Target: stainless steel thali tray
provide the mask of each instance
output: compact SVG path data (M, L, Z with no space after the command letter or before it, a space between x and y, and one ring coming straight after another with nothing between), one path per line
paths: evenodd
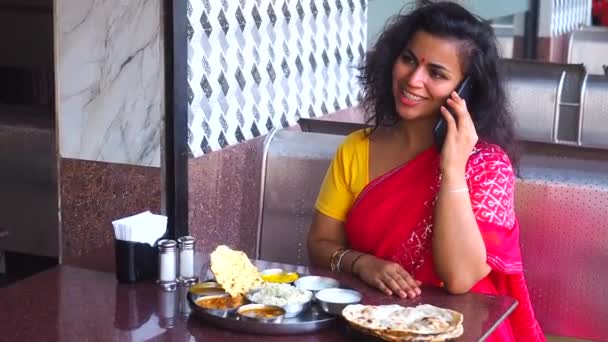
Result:
M271 335L293 335L310 333L332 326L336 321L338 317L323 312L317 303L313 303L310 307L295 317L291 318L286 318L280 323L266 323L257 321L243 320L234 313L220 316L212 313L202 308L195 303L195 295L189 292L187 298L193 314L205 321L222 328L239 332L256 334Z

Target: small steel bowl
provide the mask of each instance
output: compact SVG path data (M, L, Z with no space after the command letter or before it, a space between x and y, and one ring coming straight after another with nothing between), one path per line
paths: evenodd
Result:
M311 293L311 295L308 301L304 303L296 304L289 304L282 306L278 306L285 310L285 318L292 318L298 315L304 311L311 307L311 304L314 298L314 294ZM253 296L256 291L253 291L248 294L246 298L252 303L259 304L265 304L260 302L253 300Z
M198 298L194 301L197 306L211 314L221 317L227 317L232 314L236 312L238 308L245 304L245 297L234 298L226 294L223 295L219 295L203 296ZM227 305L215 305L225 301L228 302Z
M361 303L362 299L362 295L358 292L353 290L338 288L330 288L319 291L314 295L321 308L324 312L334 315L341 315L344 308L348 305Z
M306 276L300 278L293 283L297 288L310 291L314 294L319 291L324 289L333 288L338 288L340 284L337 280L329 277L315 276Z
M239 319L259 322L268 323L281 323L285 316L286 312L282 307L260 304L247 304L238 308L237 313Z
M311 304L313 297L311 296L310 300L304 303L298 304L289 304L281 307L285 310L285 318L291 318L295 317L304 311L311 307Z
M189 291L191 293L197 297L217 295L225 295L226 293L224 289L216 282L212 282L208 281L209 282L200 282L190 286Z

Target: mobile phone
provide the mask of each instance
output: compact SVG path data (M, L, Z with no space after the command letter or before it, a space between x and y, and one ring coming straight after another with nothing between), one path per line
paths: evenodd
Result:
M433 131L435 144L439 152L441 152L445 139L447 132L447 123L441 115ZM472 95L472 85L469 77L467 76L459 85L456 91L461 98L468 102ZM450 107L446 103L445 107L450 111ZM451 112L452 116L455 115Z

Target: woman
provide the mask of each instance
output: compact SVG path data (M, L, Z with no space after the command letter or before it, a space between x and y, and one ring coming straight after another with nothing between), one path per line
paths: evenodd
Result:
M325 178L316 205L317 210L309 235L309 253L314 264L342 272L351 272L388 295L412 299L421 293L420 284L442 286L452 294L471 292L512 295L520 302L518 308L492 336L495 341L543 341L544 337L534 316L524 279L519 246L519 227L513 211L514 174L509 155L513 156L514 146L513 126L497 65L499 58L492 29L457 4L446 2L426 4L406 15L399 15L386 28L361 65L361 77L364 93L362 104L374 129L355 132L347 137L338 150ZM440 152L433 138L433 129L441 116L447 124L447 134ZM472 84L472 96L466 102L453 91L467 76Z

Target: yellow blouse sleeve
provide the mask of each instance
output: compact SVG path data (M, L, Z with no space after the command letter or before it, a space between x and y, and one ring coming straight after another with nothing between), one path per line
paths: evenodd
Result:
M347 137L339 147L328 169L321 187L315 206L318 211L325 215L341 221L345 221L350 208L360 192L367 182L367 157L368 149L367 138L363 131L356 131Z

